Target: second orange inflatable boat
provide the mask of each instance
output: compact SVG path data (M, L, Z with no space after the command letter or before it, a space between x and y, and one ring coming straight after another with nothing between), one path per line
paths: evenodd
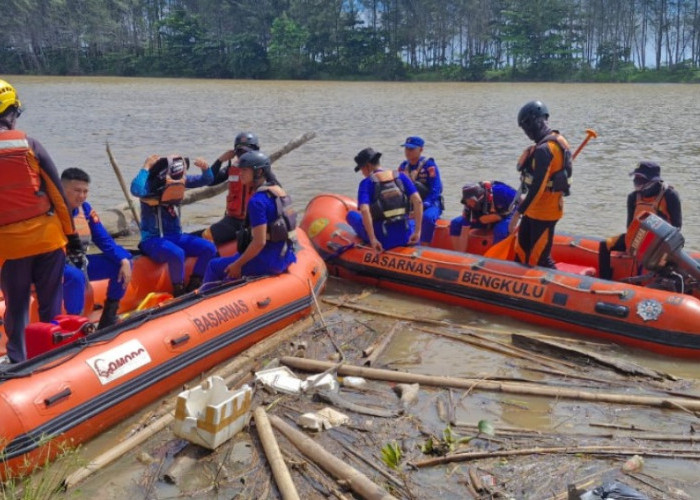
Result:
M510 261L481 256L489 245L488 235L470 234L469 253L449 251L448 221L439 221L431 246L401 247L378 253L361 242L346 221L347 211L356 209L356 201L340 195L324 194L311 199L301 225L325 260L331 274L378 286L495 314L503 314L532 323L598 337L672 356L700 358L700 301L698 297L699 264L677 248L682 242L674 228L668 229L657 216L649 216L640 227L640 252L645 252L643 261L646 266L667 270L672 258L677 258L679 265L664 276L638 283L633 279L610 281L596 278L598 239L557 234L552 254L560 269L529 267ZM641 254L636 259L623 255L613 255L616 277L629 276L641 260Z

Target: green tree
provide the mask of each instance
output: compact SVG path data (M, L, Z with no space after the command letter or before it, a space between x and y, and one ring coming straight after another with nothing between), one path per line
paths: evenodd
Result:
M272 73L281 78L297 78L304 77L308 68L305 52L305 45L309 37L308 31L302 27L284 13L273 21L271 29L271 38L268 50Z

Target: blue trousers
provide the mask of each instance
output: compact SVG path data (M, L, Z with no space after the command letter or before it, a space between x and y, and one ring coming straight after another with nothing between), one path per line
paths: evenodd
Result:
M203 276L211 259L216 255L217 249L213 243L205 239L187 234L182 234L171 236L150 238L141 242L140 247L143 253L158 263L167 263L172 284L184 284L185 274L185 258L193 256L197 258L192 274Z
M4 319L6 333L8 337L7 348L7 354L11 362L20 362L26 360L25 329L29 321L29 310L31 290L31 285L34 284L39 307L39 319L43 322L48 322L61 313L61 309L63 298L62 288L63 270L65 266L65 254L62 248L53 251L25 258L8 260L3 264L0 279L6 307Z
M377 238L385 250L400 246L406 246L411 235L415 228L415 222L411 220L385 224L374 222L374 230ZM346 217L348 223L363 241L369 242L369 238L365 230L362 219L362 214L358 211L349 211Z
M265 251L268 249L263 249L258 255L242 266L242 276L254 276L277 275L286 271L289 266L297 260L293 252L286 252L282 257L276 252ZM226 267L240 258L240 254L236 252L233 256L216 258L211 260L204 276L204 283L217 282L225 281L229 279L225 272Z
M102 254L92 254L87 256L88 260L87 274L90 280L98 280L109 279L107 291L107 299L119 300L125 295L125 289L122 283L118 279L120 268L120 264ZM67 314L80 314L83 309L85 299L86 281L84 272L72 265L66 265L64 271L63 287L64 303L64 307Z
M512 216L512 214L506 218L493 225L493 242L494 244L499 242L506 238L509 234L508 229ZM450 227L450 236L459 236L461 233L462 227L470 225L469 221L462 215L461 215L451 220ZM471 225L471 227L478 229L486 226L480 224L478 225Z
M442 212L439 206L433 205L424 209L422 221L421 235L420 239L422 243L430 243L432 239L437 220L438 220Z

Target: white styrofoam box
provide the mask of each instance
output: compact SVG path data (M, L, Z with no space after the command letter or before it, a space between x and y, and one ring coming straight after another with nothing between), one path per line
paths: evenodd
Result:
M173 431L177 436L209 449L214 449L232 437L247 425L250 415L250 410L253 390L247 385L243 385L239 390L230 391L221 377L215 376L206 379L202 384L191 389L184 391L178 395L173 426Z

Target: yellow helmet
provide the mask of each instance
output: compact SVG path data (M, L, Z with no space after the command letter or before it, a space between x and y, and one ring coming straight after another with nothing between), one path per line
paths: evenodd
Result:
M0 114L5 112L10 106L15 106L20 109L21 103L13 86L4 80L0 80Z

